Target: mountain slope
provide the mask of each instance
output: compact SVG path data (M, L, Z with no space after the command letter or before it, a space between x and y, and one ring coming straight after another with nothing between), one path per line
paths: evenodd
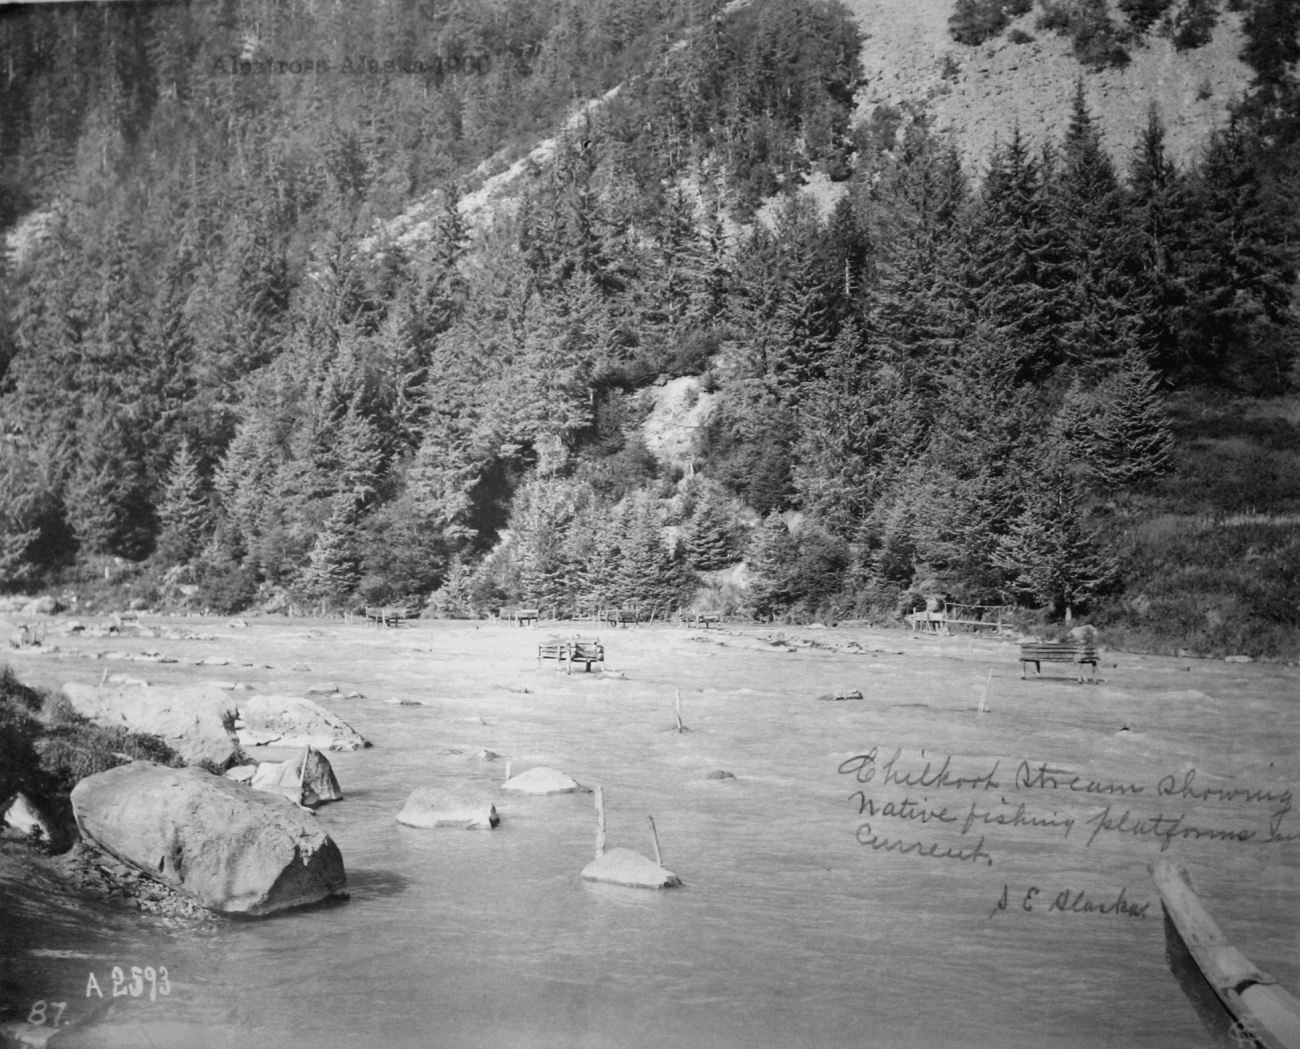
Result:
M977 169L998 138L1004 140L1016 123L1035 145L1058 140L1068 120L1076 82L1082 76L1089 105L1102 130L1104 144L1115 158L1124 157L1133 146L1151 104L1157 105L1167 129L1166 145L1172 158L1183 168L1198 157L1208 131L1227 122L1227 106L1246 88L1251 70L1238 58L1243 42L1240 14L1224 11L1209 45L1179 53L1171 41L1152 32L1141 46L1130 47L1131 62L1123 68L1087 72L1075 57L1069 40L1036 26L1039 8L1012 22L1000 36L974 48L953 42L947 26L956 0L844 0L867 36L861 56L867 80L858 93L859 114L867 118L877 107L925 103L938 129L952 133L967 165ZM1035 38L1030 43L1014 44L1007 38L1016 30Z

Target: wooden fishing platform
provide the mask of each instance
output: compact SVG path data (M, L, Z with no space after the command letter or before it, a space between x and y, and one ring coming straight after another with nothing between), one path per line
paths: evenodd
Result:
M367 606L364 610L365 619L370 624L387 628L402 627L406 626L408 620L418 618L418 610L414 610L404 606L397 606L391 607L385 606L375 607Z
M1098 662L1098 653L1095 646L1077 643L1055 642L1024 642L1019 645L1020 652L1019 656L1022 672L1022 679L1026 678L1026 668L1029 663L1035 664L1036 674L1041 676L1041 663L1067 663L1078 666L1078 679L1081 683L1085 681L1083 667L1090 664L1092 668L1092 680L1096 681Z
M567 673L571 674L574 663L584 663L584 672L590 672L592 664L599 663L603 672L604 666L604 645L597 639L574 637L566 639L554 639L543 642L538 646L538 665L540 669L543 659L553 659L565 664Z
M913 632L951 634L954 627L964 627L973 630L988 629L1000 633L1009 628L1012 606L967 605L946 602L941 610L923 610L910 613L905 617L911 625Z

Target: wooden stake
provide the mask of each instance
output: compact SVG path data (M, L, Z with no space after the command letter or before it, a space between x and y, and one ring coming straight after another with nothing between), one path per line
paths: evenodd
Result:
M681 715L681 701L680 688L675 688L675 713L677 725L677 730L679 734L684 731L684 727Z
M662 856L656 826L652 815L648 815L648 820L652 835L653 840L656 864L662 867Z
M978 708L978 712L988 712L987 700L993 674L993 670L991 668L989 673Z
M508 782L511 778L511 759L507 759L507 762L505 774L505 782Z
M598 785L595 789L595 803L597 826L597 833L595 855L597 860L605 854L605 841L606 837L605 816L603 801L603 789Z
M99 687L104 687L108 674L108 670L109 669L105 668L102 673Z

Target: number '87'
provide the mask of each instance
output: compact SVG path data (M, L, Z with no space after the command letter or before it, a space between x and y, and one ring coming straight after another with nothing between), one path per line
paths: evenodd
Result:
M129 981L121 966L115 966L111 973L111 992L113 997L122 996L140 997L144 992L146 981L149 986L149 999L154 1001L158 995L170 995L171 987L167 968L162 966L155 970L153 966L131 967ZM27 1019L29 1025L44 1026L52 1011L50 1026L58 1027L68 1003L37 1000L30 1009ZM103 999L104 994L95 975L90 972L86 988L86 998L95 995Z

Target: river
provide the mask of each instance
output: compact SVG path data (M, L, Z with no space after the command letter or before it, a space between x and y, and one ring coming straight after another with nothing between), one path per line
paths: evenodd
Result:
M703 635L668 626L603 632L615 676L537 669L537 631L433 622L394 632L314 621L301 630L263 621L216 644L257 665L240 673L281 692L324 677L365 696L323 701L375 744L370 749L328 755L347 797L318 811L347 864L350 899L261 920L223 920L197 930L61 897L37 883L4 885L0 1019L60 1015L50 1047L449 1047L939 1047L1180 1047L1211 1044L1165 963L1160 905L1146 866L1164 856L1186 863L1229 940L1293 989L1300 986L1300 851L1294 841L1265 840L1281 792L1300 780L1296 668L1112 655L1101 685L1078 685L1057 666L1043 681L1020 681L1012 645L984 640L917 640L898 633L791 630L821 647L769 645L760 629ZM683 887L653 892L581 881L596 842L592 794L521 797L499 790L508 757L515 772L548 764L604 791L609 843L654 855L647 815ZM503 820L495 832L408 829L393 819L416 786L450 787L492 798ZM44 661L35 677L99 680L95 661ZM212 673L185 660L153 669L158 680L193 680ZM129 994L131 966L154 973L139 996ZM833 703L816 697L851 687L866 698ZM1294 816L1281 812L1275 839L1294 832ZM686 731L675 730L675 687ZM1273 792L1272 802L1229 791Z

